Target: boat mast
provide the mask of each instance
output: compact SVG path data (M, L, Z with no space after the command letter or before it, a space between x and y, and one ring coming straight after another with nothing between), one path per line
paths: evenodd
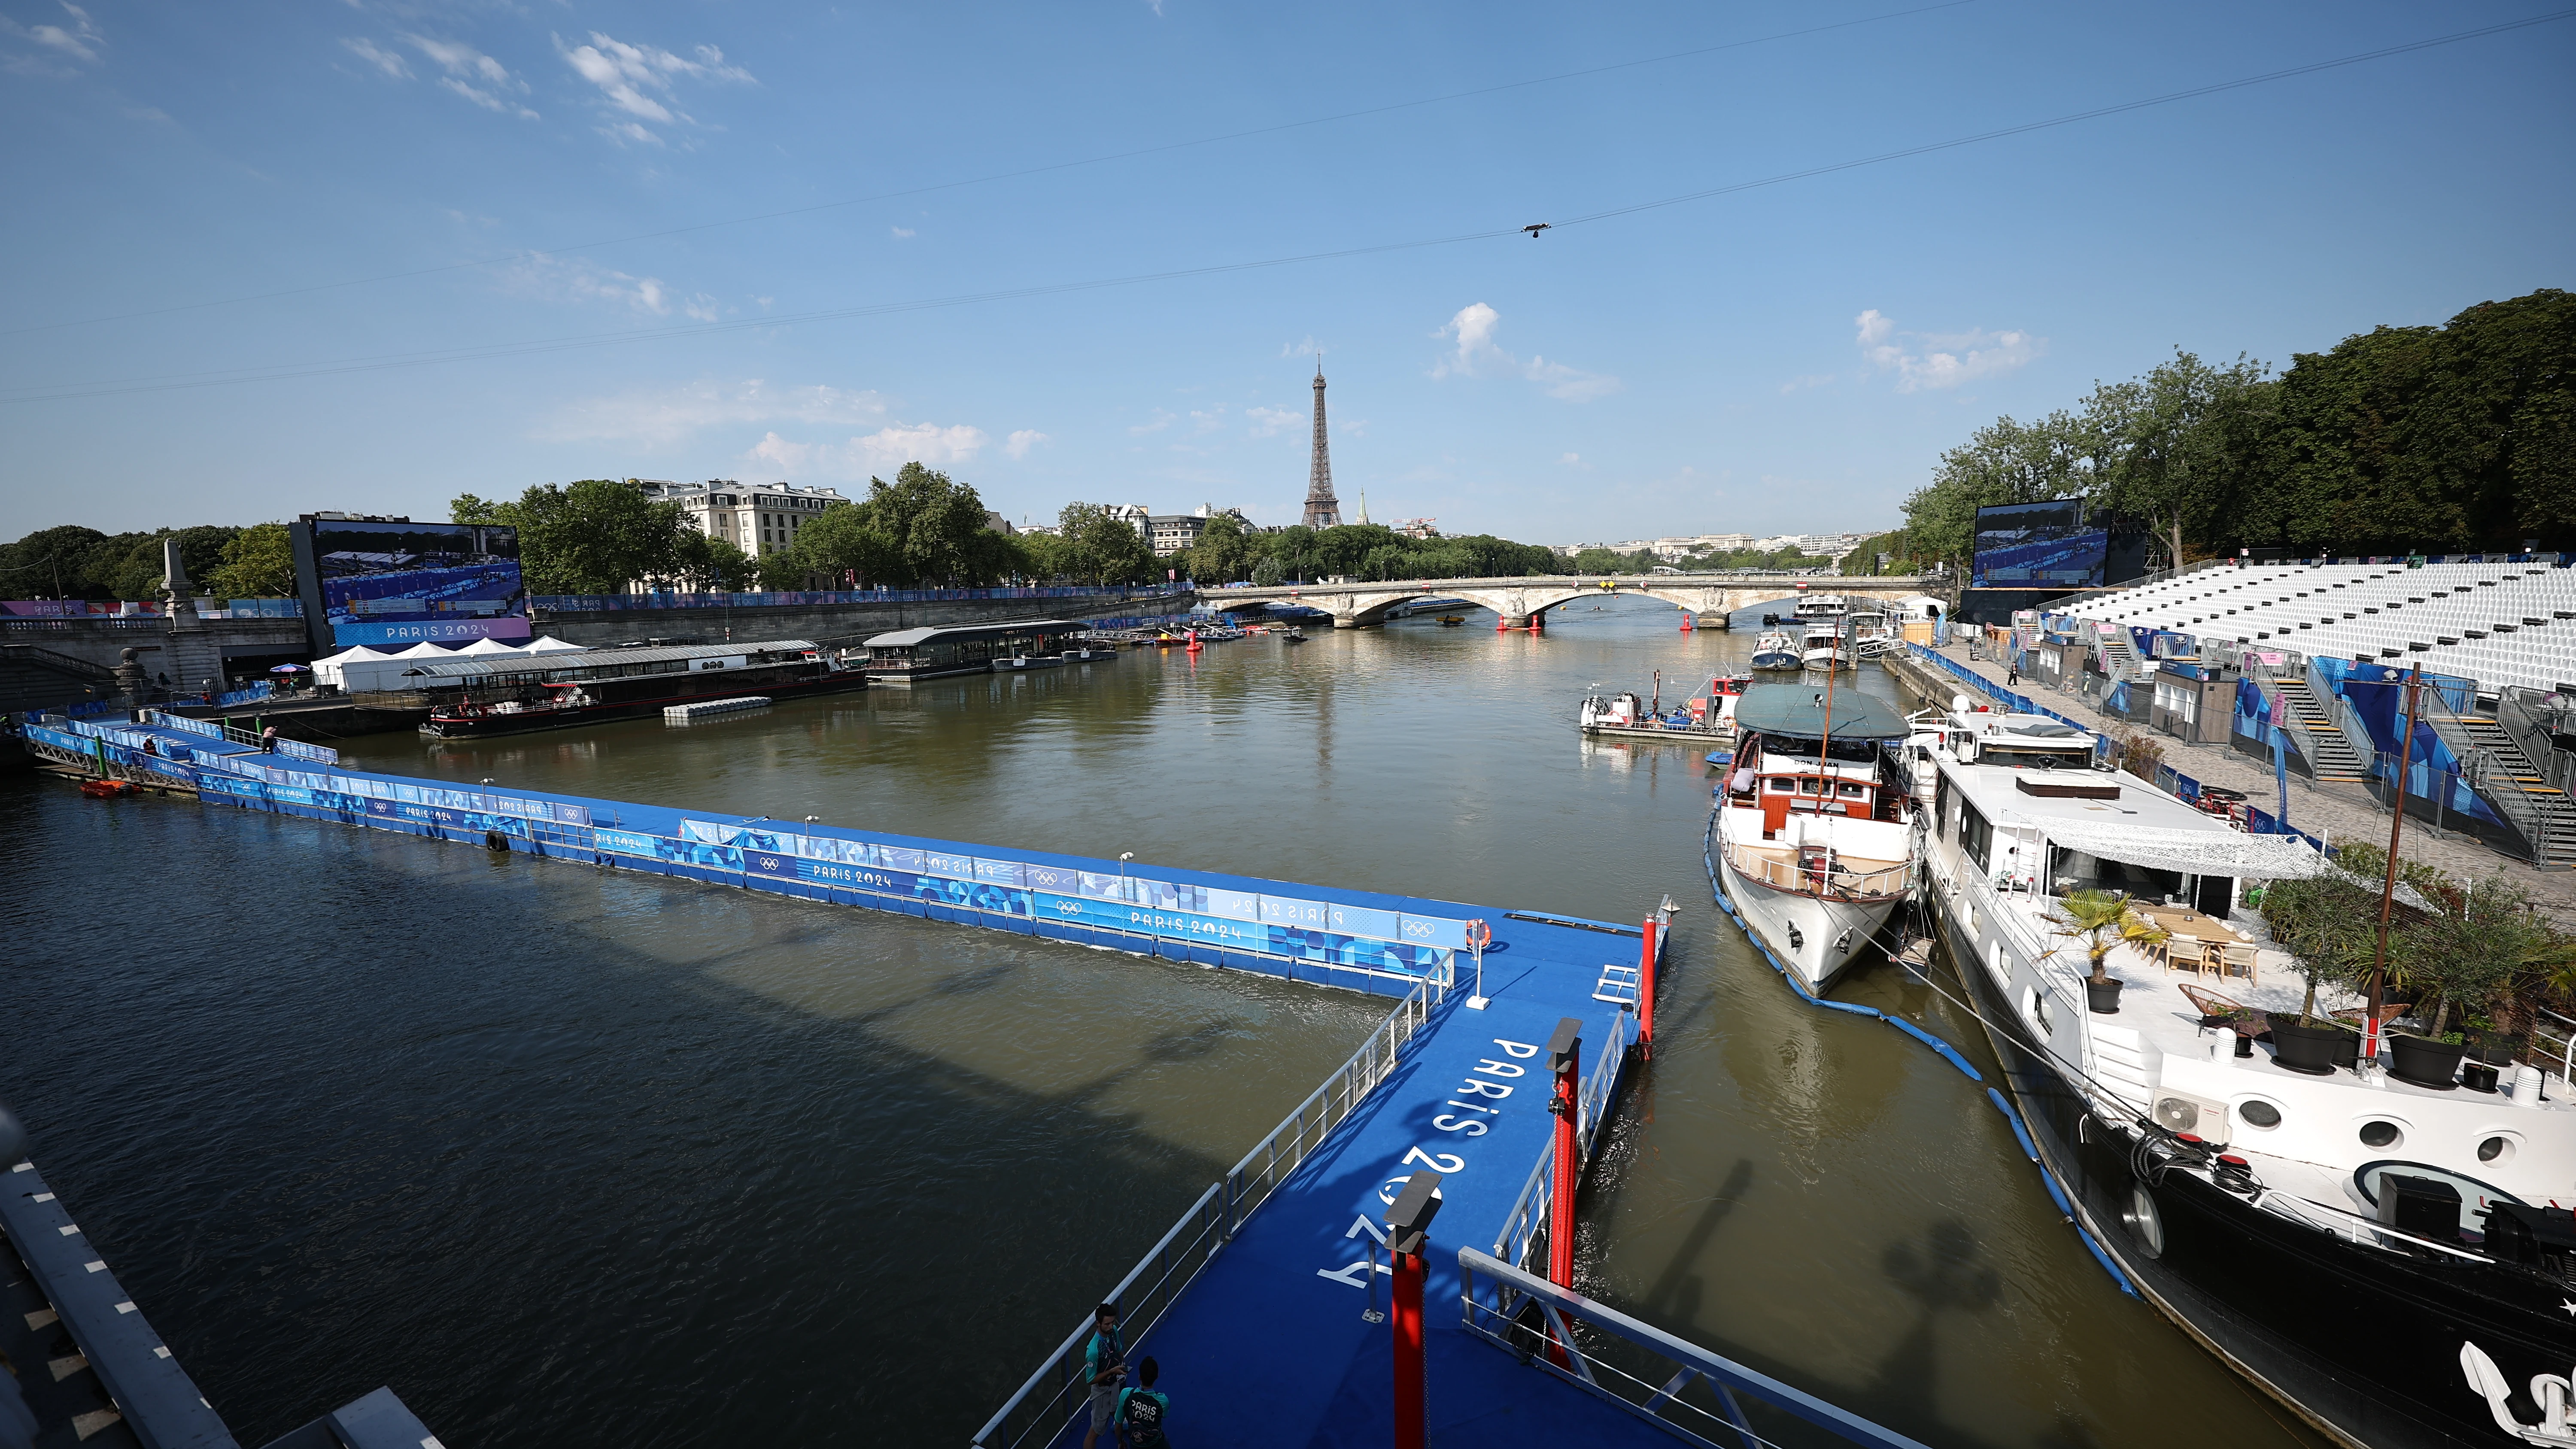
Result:
M2405 721L2396 773L2396 796L2377 931L2375 960L2368 987L2363 1056L2377 1058L2382 1035L2381 1016L2387 948L2393 905L2393 891L2398 878L2399 850L2421 686L2421 663L2412 666L2407 680Z

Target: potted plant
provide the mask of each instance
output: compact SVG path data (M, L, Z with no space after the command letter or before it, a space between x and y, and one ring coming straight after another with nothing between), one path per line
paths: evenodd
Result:
M2098 1014L2117 1014L2123 982L2108 975L2106 960L2111 949L2122 942L2143 948L2162 943L2169 933L2129 911L2130 898L2126 893L2097 890L2071 892L2059 902L2058 915L2068 928L2055 934L2086 940L2090 968L2086 983L2089 1010Z
M2286 1069L2319 1076L2357 1058L2358 1037L2330 1018L2317 1018L2316 1003L2319 986L2346 983L2368 972L2375 953L2376 892L2342 872L2330 871L2320 876L2277 880L2265 888L2260 909L2275 940L2292 954L2293 966L2307 982L2302 1007L2295 1017L2283 1012L2268 1015L2275 1062Z
M2409 1083L2439 1090L2449 1090L2467 1049L2463 1033L2447 1030L2454 1007L2471 1013L2506 990L2517 972L2550 949L2551 931L2535 917L2527 892L2496 877L2463 884L2445 878L2424 893L2435 908L2405 930L2407 949L2391 974L2435 1009L2423 1034L2394 1034L2392 1074Z

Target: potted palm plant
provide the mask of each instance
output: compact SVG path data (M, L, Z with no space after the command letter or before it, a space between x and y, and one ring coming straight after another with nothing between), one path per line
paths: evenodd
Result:
M2120 892L2091 890L2072 892L2059 902L2058 915L2068 928L2055 934L2085 940L2090 968L2086 983L2089 1010L2098 1014L2117 1014L2123 982L2110 976L2106 964L2109 951L2122 942L2144 948L2162 943L2169 934L2151 922L2129 912L2130 896Z

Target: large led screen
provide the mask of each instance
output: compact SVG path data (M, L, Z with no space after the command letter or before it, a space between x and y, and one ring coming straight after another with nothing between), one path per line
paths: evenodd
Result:
M532 637L515 528L430 522L308 519L310 553L297 561L313 575L303 591L310 601L317 593L333 644L339 647L471 642L482 637L511 642Z
M1979 508L1973 545L1972 588L2102 587L2110 540L2108 530L2088 520L2083 500L2067 500Z

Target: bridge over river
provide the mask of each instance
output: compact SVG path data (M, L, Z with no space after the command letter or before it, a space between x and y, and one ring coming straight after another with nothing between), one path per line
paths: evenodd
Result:
M1773 573L1707 573L1682 575L1560 576L1301 584L1209 590L1201 597L1222 609L1252 604L1290 604L1328 612L1337 629L1380 625L1395 607L1426 598L1459 598L1497 613L1504 628L1527 627L1566 602L1613 593L1656 597L1690 613L1700 625L1723 628L1728 614L1765 602L1789 600L1802 593L1831 593L1892 601L1926 592L1927 580L1916 577L1805 577Z

